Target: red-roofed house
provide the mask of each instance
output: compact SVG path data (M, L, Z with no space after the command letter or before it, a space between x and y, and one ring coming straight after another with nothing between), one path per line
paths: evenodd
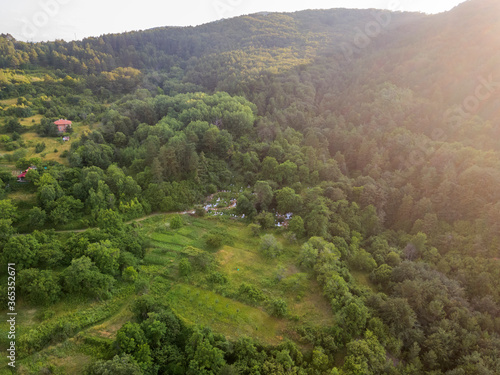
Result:
M58 131L61 133L62 133L66 132L68 127L71 127L72 122L68 120L64 119L60 119L54 122L54 124L58 127Z
M33 167L30 167L23 172L17 176L17 181L20 182L27 182L27 180L25 180L26 175L28 171L32 169L35 170L38 168L31 166Z

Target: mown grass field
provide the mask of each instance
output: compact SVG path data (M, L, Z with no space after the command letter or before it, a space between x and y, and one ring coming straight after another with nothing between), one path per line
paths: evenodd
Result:
M285 339L291 339L302 345L294 331L297 324L323 325L336 323L328 302L323 296L316 281L297 266L300 243L288 244L278 231L271 231L285 247L285 254L278 259L268 259L259 253L260 238L252 235L246 223L216 218L203 219L184 216L185 225L181 229L172 230L168 224L173 215L158 215L140 222L140 230L151 239L151 246L139 268L139 279L135 285L122 285L122 291L107 301L96 302L65 300L47 308L26 306L20 299L18 307L17 339L21 341L41 327L49 327L59 321L64 321L66 325L76 327L69 336L55 335L47 346L24 358L18 358L18 374L37 374L48 369L59 374L77 374L86 363L105 354L120 327L133 319L130 307L139 294L148 293L167 303L186 324L207 326L233 340L243 336L251 336L262 343L275 345ZM216 260L215 270L226 276L228 281L222 293L206 283L206 273L195 271L189 276L179 276L178 266L186 246L191 246L209 251ZM281 298L287 302L289 311L287 316L279 319L270 315L264 303L252 305L230 298L243 282L258 287L268 299ZM207 249L203 238L211 229L225 227L233 242L218 249ZM0 350L6 350L7 322L0 322ZM0 368L7 364L4 356L0 361ZM10 374L10 370L0 370L0 374ZM139 291L137 283L142 285Z
M10 99L6 99L0 100L0 104L5 105L15 105L17 102L17 98L12 98Z
M149 235L155 248L146 257L143 271L155 278L151 287L161 293L170 288L166 295L170 304L180 316L193 323L211 326L232 339L244 334L253 336L268 344L273 344L283 339L297 322L319 325L334 324L334 318L328 301L323 296L319 286L313 277L297 267L300 243L288 244L277 231L262 232L261 234L274 233L285 249L284 255L276 259L265 258L259 251L260 237L253 236L246 223L231 220L221 223L218 218L204 219L188 218L185 226L177 230L168 230L169 216L152 218L143 223L143 230ZM196 273L191 278L182 278L182 284L178 284L177 264L182 258L181 250L187 246L204 249L203 235L216 227L225 227L233 243L216 250L210 250L217 261L216 270L227 277L228 283L224 288L226 292L236 292L241 283L252 284L260 289L268 299L279 298L286 300L289 310L289 318L279 319L271 317L262 306L250 306L246 309L236 307L240 302L235 301L228 303L226 298L210 289L205 280L205 275ZM202 298L198 294L206 294L207 303L202 303ZM238 315L231 314L235 307L241 311ZM257 314L254 319L248 317L253 314ZM257 325L254 321L263 322Z
M167 299L171 307L184 322L190 325L194 324L204 326L209 326L215 331L222 333L229 339L234 340L242 336L251 336L263 342L271 344L278 344L281 338L280 334L283 328L283 324L277 319L270 316L265 312L258 308L252 307L231 299L223 297L216 293L192 286L183 284L177 284L171 289L167 295Z

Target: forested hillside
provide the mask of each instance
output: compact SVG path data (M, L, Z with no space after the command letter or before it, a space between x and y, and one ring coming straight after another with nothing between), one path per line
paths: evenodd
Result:
M0 262L3 269L15 262L17 327L16 336L16 369L20 374L395 374L500 374L500 90L500 3L492 0L470 0L446 13L436 15L372 10L332 10L255 14L184 29L170 27L97 37L73 42L24 43L0 34ZM0 290L3 309L12 301L7 276L2 273ZM9 350L8 323L0 323L0 349ZM53 121L60 119L72 120L72 126L60 133Z

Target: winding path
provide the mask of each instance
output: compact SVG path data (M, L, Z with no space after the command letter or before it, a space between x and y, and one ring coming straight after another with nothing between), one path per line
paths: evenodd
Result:
M183 214L186 212L157 212L138 218L134 219L124 222L124 224L130 224L134 222L140 222L152 217L169 214ZM95 229L98 227L90 227L82 229L64 230L56 230L55 233L81 233L86 231L90 229Z
M134 222L140 222L152 217L169 214L194 214L195 210L185 210L187 211L173 212L158 212L152 213L142 217L134 219L124 222L124 224L130 224ZM89 227L84 229L64 230L56 230L55 233L81 233L86 231L86 230L95 228L97 227ZM233 208L236 206L233 204L226 207L213 209L216 211L226 209ZM216 194L214 194L206 198L209 200Z

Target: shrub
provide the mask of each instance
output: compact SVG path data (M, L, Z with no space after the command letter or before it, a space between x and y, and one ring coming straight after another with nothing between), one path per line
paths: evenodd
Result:
M123 275L123 280L127 282L134 282L137 280L138 274L134 267L130 266L123 271L122 277Z
M116 355L112 360L100 360L87 366L85 370L84 374L89 375L114 374L118 374L139 375L143 373L140 367L137 363L132 356L123 354L120 356Z
M260 250L266 257L273 258L280 256L282 254L283 250L282 246L273 235L269 234L263 236L261 240Z
M229 234L225 228L217 228L212 230L204 236L205 244L211 249L219 249L223 245L228 245L232 243L232 238Z
M31 268L19 271L19 283L20 289L24 297L30 302L37 305L47 305L58 301L61 293L61 289L57 275L53 271L47 270L40 270Z
M32 326L19 336L19 350L27 354L38 351L52 342L61 341L75 334L85 328L93 325L108 318L113 315L121 308L122 304L119 299L95 305L88 309L82 310L67 314L40 324Z
M253 236L258 237L261 229L261 226L257 224L251 224L250 223L249 228Z
M207 278L207 282L214 284L226 284L228 281L227 277L219 272L212 272Z
M208 247L215 249L217 249L221 247L224 241L224 236L220 233L210 233L205 236L205 242Z
M272 315L279 318L284 317L287 313L288 312L287 303L282 299L273 299L270 303L270 310L271 315Z
M297 242L297 237L295 233L294 233L287 232L283 234L284 239L285 239L288 243L293 244Z
M294 216L290 221L288 226L289 230L295 234L299 238L304 236L305 234L304 222L302 218L299 216Z
M217 192L217 188L216 185L212 184L208 184L206 187L206 193L209 194L213 194Z
M269 229L274 227L275 223L275 218L273 214L269 212L265 212L263 211L256 217L257 221L261 226L264 229Z
M198 217L204 217L206 213L205 208L203 206L199 206L199 205L195 207L195 215Z
M353 268L363 271L370 272L374 270L377 266L377 265L371 254L367 252L363 249L359 249L357 253L351 258L349 262Z
M41 143L37 143L35 147L35 153L40 153L44 151L46 147L46 144L43 142L39 142Z
M188 259L184 258L179 263L179 272L181 276L185 276L186 277L190 275L192 270L192 268L191 264Z
M62 273L65 288L69 293L80 294L85 294L92 297L99 297L108 296L111 289L114 283L114 278L109 275L102 274L96 266L92 262L90 258L84 256L77 259L73 259L70 266L65 269Z
M379 283L383 285L385 285L390 281L392 274L392 267L386 264L383 264L371 272L370 276L370 280L375 283Z
M265 300L265 296L261 290L255 286L250 284L244 283L242 283L239 288L238 290L238 294L237 298L238 298L243 301L251 304L255 304L261 301Z
M184 224L182 216L178 215L175 215L170 221L170 228L173 229L177 229L181 228Z

